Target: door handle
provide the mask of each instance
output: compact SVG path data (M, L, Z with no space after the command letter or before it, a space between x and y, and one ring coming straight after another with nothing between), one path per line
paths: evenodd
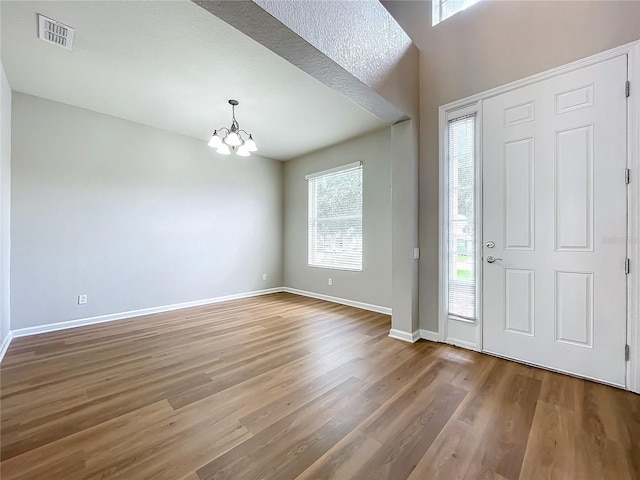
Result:
M497 261L502 261L502 259L500 258L496 258L493 256L490 255L486 257L487 262L489 263L493 263Z

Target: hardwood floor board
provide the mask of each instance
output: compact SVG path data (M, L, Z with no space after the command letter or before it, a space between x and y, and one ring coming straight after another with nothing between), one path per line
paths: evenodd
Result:
M257 350L266 353L275 350L280 350L288 346L303 348L309 351L331 352L336 348L340 348L340 342L354 344L363 334L357 330L357 323L355 327L347 324L339 327L330 327L325 330L314 332L302 330L298 327L295 332L287 335L279 335L273 334L265 340L249 342L238 349L228 348L230 349L220 351L220 356L222 360L227 361L231 359L237 359L239 355L246 354L250 354ZM342 337L339 341L334 338L338 334ZM324 340L328 338L332 340L325 345Z
M473 426L475 424L482 409L492 411L497 405L497 393L502 388L501 383L505 381L509 363L501 361L494 361L489 370L478 386L474 390L463 405L461 409L456 415L456 419Z
M360 431L356 429L351 432L297 477L297 480L329 480L350 479L364 466L371 461L372 455L381 448L381 444Z
M260 408L240 418L240 423L253 433L257 433L297 410L313 399L334 388L352 376L353 369L367 362L362 359L358 358L341 365L321 376L314 378L307 382L302 383L295 389L287 388L287 394L272 401Z
M355 377L351 377L339 385L321 395L294 412L268 427L237 447L197 470L197 473L202 480L246 478L257 478L258 474L262 478L277 478L272 476L276 468L287 459L287 453L292 448L306 450L304 443L310 432L314 432L330 421L333 416L345 415L353 418L351 412L364 406L371 406L372 411L376 408L375 404L355 394L362 388L363 382ZM316 457L322 456L323 452Z
M508 480L518 479L535 411L536 404L540 389L540 380L514 373L511 365L506 365L506 370L503 381L498 384L493 396L485 397L486 400L477 412L476 420L472 425L480 434L481 441L477 443L474 454L467 468L467 474L471 478L490 478L495 473Z
M266 478L277 480L284 478L296 478L328 451L338 442L355 429L357 425L377 409L379 405L372 401L359 399L357 395L345 400L346 406L342 410L338 411L321 427L298 442L290 445L287 450L277 461L277 468L271 468L270 473ZM261 470L255 471L261 476Z
M515 373L509 380L503 396L504 401L502 413L495 430L500 433L499 444L507 446L505 454L501 457L496 467L496 472L508 479L515 480L519 478L522 464L541 387L541 381L533 378L523 376Z
M230 390L229 394L237 397L258 387L263 394L262 405L267 399L271 400L283 395L290 396L290 392L304 382L313 381L317 378L324 375L332 369L337 368L345 363L354 362L359 358L356 353L348 350L342 350L330 355L322 356L311 354L294 363L287 364L258 376Z
M416 411L416 406L424 405L425 400L430 398L431 391L441 384L445 384L452 377L453 369L442 361L438 361L428 366L426 370L410 384L384 404L380 410L359 427L361 431L375 439L382 444L388 439L400 434L406 426L422 409Z
M479 480L563 480L640 479L640 396L631 393L447 345L423 341L411 344L389 338L390 316L291 294L279 293L14 339L0 367L0 470L3 480L109 480L298 479Z
M200 480L198 476L195 472L191 472L186 476L181 478L181 480Z
M107 451L94 450L85 452L87 467L85 471L85 477L92 480L105 478L116 479L148 478L171 480L180 476L181 472L192 470L220 455L251 437L251 433L232 417L203 416L202 412L185 410L164 419L156 424L138 432L128 439L127 443Z
M416 355L401 364L392 371L371 385L364 391L363 395L370 399L382 404L390 398L427 367L434 362L435 358L431 353L433 347L428 346L427 349L421 350L420 355Z
M376 344L384 339L388 338L388 334L387 332L383 332L376 335L374 336L365 342L365 345L370 346L372 346Z
M186 379L177 378L172 382L151 385L144 389L132 389L128 394L114 394L89 400L80 405L51 412L50 414L21 423L21 428L24 432L16 442L7 444L3 442L0 456L4 460L52 442L133 411L149 403L154 403L184 390L193 388L194 384L209 383L211 379L201 375L195 380L190 378Z
M577 411L578 407L578 393L582 381L580 379L568 376L555 374L547 371L542 380L542 385L540 395L540 401L541 401L567 409L573 412Z
M111 367L120 366L116 364L131 364L138 367L143 360L157 362L157 354L161 354L159 358L172 358L167 355L167 345L162 345L166 340L155 340L157 349L154 349L155 345L149 340L144 341L145 348L144 352L140 352L141 340L121 342L116 348L100 347L93 351L87 351L75 352L56 361L46 358L36 358L30 365L26 365L20 370L10 369L3 371L3 378L7 387L11 387L11 375L14 370L23 374L16 379L18 381L17 388L22 387L27 380L29 385L36 385L42 382L51 382L62 377L60 373L66 370L70 364L75 365L74 376L90 373L106 363ZM184 360L184 351L180 357L180 353L176 351L173 358L180 358ZM199 350L197 345L190 352ZM178 343L181 339L175 339Z
M4 466L0 466L0 477L4 480L17 479L24 480L61 479L72 479L79 472L84 470L85 467L84 454L80 451L66 453L63 458L49 458L44 462L33 465L33 467L27 471L16 472L12 472Z
M321 375L342 364L357 359L352 353L338 351L331 355L321 358L317 358L312 362L307 361L309 357L304 357L298 361L282 366L258 376L248 381L183 407L204 410L212 414L221 416L233 414L237 418L241 418L255 411L265 404L267 400L275 400L282 397L290 397L290 392L305 382L314 381L316 377ZM233 412L228 410L229 405L233 406Z
M266 356L261 359L256 359L253 363L223 372L220 375L212 377L212 381L204 385L181 391L179 394L169 397L169 402L172 406L176 410L190 404L231 387L242 383L254 377L307 355L309 352L302 349L294 349L292 351L270 357Z
M632 478L640 479L640 439L638 433L640 422L640 402L638 396L630 392L620 391L613 390L609 392L614 399L612 406L606 395L602 395L602 401L609 404L613 412L624 412L623 415L618 414L616 419L621 433L621 442L625 452Z
M520 480L528 480L564 478L580 478L580 457L579 452L580 446L575 442L579 436L574 432L581 427L576 422L575 413L561 406L543 401L538 401L526 452L523 462Z
M127 440L131 435L172 415L174 411L167 402L163 400L136 410L135 411L83 431L21 454L10 459L4 459L0 465L3 479L7 480L18 479L40 479L44 478L39 467L54 461L63 463L67 457L75 457L70 460L75 461L78 454L82 452L84 461L84 451L88 446L99 451L110 450L114 445L127 444ZM75 478L81 478L80 472L75 472ZM62 478L74 478L73 474ZM84 472L84 468L78 471Z
M18 353L16 349L12 348L11 343L0 366L0 372L5 371L14 365L21 365L27 362L35 356L35 352L31 351L27 351L23 353Z
M368 359L367 363L354 370L353 375L362 380L368 385L372 385L391 373L401 363L416 357L422 357L425 351L429 351L430 347L424 343L410 344L400 345L395 339L387 338L384 345L372 352L367 352L367 348L363 346L357 349L359 356Z
M582 394L580 399L578 413L579 411L582 427L590 434L596 438L604 437L619 442L627 440L627 431L624 422L619 422L620 418L615 411L607 407L607 400L614 400L617 395L613 395L606 386L594 383L586 383L580 386L579 390Z
M378 451L374 452L372 460L362 467L352 478L364 480L387 479L406 479L411 473L455 411L468 392L464 390L445 383L437 383L434 388L428 390L428 395L421 398L420 404L425 405L417 414L403 416L406 420L401 424L401 428L395 431L386 439L377 438L382 445Z
M440 358L457 366L457 370L456 374L450 383L455 386L471 391L477 387L478 383L484 381L496 362L495 358L490 356L481 354L477 352L454 347L453 349L449 348L439 349L436 355Z
M122 371L126 372L123 378L134 378L131 369L118 366L111 370L99 369L93 379L88 373L82 376L70 375L70 379L65 380L59 375L57 380L40 385L40 390L36 387L25 388L22 392L18 391L8 399L3 399L3 407L7 412L12 413L11 417L15 419L19 416L13 413L20 410L25 401L30 402L31 407L27 413L31 419L39 417L51 411L53 406L58 403L65 403L67 408L74 408L86 403L87 389L92 389L103 383L108 383L118 376ZM129 388L140 389L144 385L136 381L128 384ZM115 384L111 389L107 389L108 395L116 392ZM143 377L148 382L154 380L151 375ZM32 394L36 390L39 394L35 400ZM20 419L21 423L25 421L24 417ZM186 361L183 365L190 365ZM201 377L203 382L208 381ZM146 361L140 363L147 365Z
M442 430L426 453L418 463L409 476L408 480L465 480L469 478L466 472L473 455L476 443L483 441L470 425L459 421L452 418Z

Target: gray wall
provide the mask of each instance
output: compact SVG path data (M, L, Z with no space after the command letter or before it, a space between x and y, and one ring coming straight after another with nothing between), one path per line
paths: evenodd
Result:
M284 168L285 229L284 242L284 286L390 308L392 304L391 239L391 129L385 129L287 162ZM357 272L326 269L307 266L307 185L305 175L353 162L363 160L363 272ZM328 277L333 279L333 286L327 286Z
M438 107L450 102L636 40L640 37L640 1L483 1L431 28L431 2L391 1L383 3L420 48L420 129L420 244L421 248L420 271L420 327L425 329L437 331L438 293L438 210L439 206L438 185Z
M419 329L418 274L418 260L414 258L414 248L418 246L418 164L419 160L418 143L418 122L411 120L391 126L392 201L392 280L393 304L392 329L411 334Z
M11 273L12 329L222 296L282 285L282 163L259 157L219 156L203 142L82 109L14 92L13 103ZM87 305L77 305L77 294L88 294ZM268 281L262 281L262 273L268 273Z
M11 325L10 318L10 221L11 199L11 111L12 93L2 65L0 62L0 195L0 346L5 339L10 330Z

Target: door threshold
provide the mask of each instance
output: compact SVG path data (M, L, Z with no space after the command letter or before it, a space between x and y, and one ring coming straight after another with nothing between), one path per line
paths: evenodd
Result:
M626 385L613 383L598 379L551 367L545 365L528 362L517 358L510 357L500 354L485 350L483 349L481 353L522 364L540 369L573 377L613 387L627 391Z

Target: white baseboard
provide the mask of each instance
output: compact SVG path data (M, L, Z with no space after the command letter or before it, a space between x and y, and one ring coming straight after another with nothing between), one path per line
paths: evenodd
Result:
M449 337L445 339L445 343L453 345L462 348L479 352L483 352L482 351L477 344L473 343L463 340L456 339Z
M0 362L1 362L10 344L13 337L13 335L11 331L10 330L4 340L0 346Z
M439 342L439 337L438 332L436 332L428 330L421 329L419 330L420 336L420 338L430 341L435 342Z
M390 329L389 337L399 340L408 342L413 343L420 339L420 334L419 329L411 333L395 329Z
M281 291L304 296L323 300L335 303L341 304L388 315L392 315L392 309L390 308L356 301L310 292L287 287L283 287Z
M13 338L21 337L90 325L113 321L146 315L199 306L274 293L278 293L283 291L282 287L273 288L217 297L206 299L175 304L148 308L124 312L92 317L25 328L13 330L11 332Z

